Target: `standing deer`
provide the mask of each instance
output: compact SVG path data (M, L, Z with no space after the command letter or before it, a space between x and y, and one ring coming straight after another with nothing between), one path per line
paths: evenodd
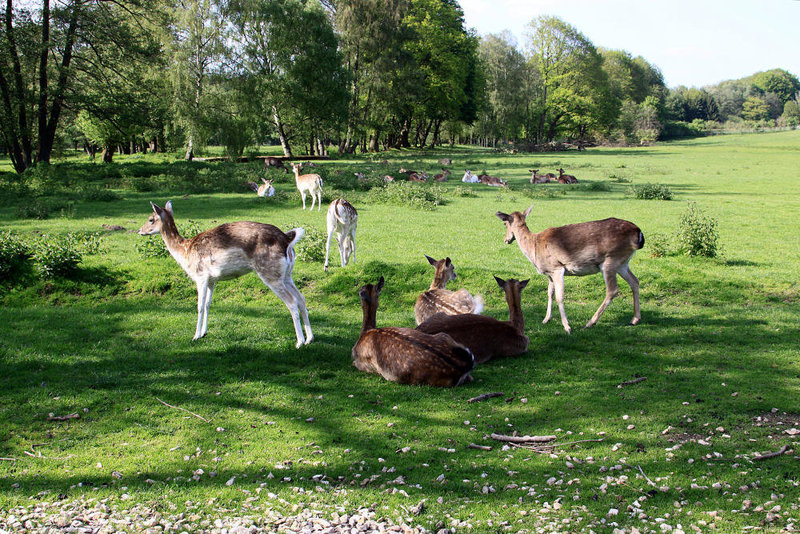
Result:
M285 233L273 225L244 221L224 224L203 232L191 239L181 237L174 221L171 200L162 208L152 203L153 213L138 232L141 236L160 233L170 254L196 284L198 296L198 317L194 340L204 337L207 331L208 313L216 281L235 278L252 271L286 304L291 314L297 339L296 347L310 343L313 339L304 298L291 279L295 259L294 244L303 236L304 230L298 227ZM306 337L304 338L300 320L301 315L304 324Z
M343 267L348 263L351 256L355 263L356 258L355 253L356 249L355 242L355 238L358 217L356 209L345 199L340 198L330 203L327 213L326 219L327 223L327 235L326 250L324 266L324 271L328 270L331 239L335 236L339 248L340 254L341 266Z
M577 183L578 181L576 177L572 175L570 175L564 174L564 172L563 168L559 168L559 174L558 181L561 183L566 183L570 184Z
M514 279L504 280L495 276L496 281L505 294L509 310L509 321L500 321L492 317L473 314L449 315L442 313L435 314L418 326L417 330L430 334L445 333L469 349L474 354L476 365L494 358L523 354L527 349L530 340L524 333L524 319L520 304L521 292L527 285L529 280L519 281Z
M484 304L482 297L478 296L473 297L465 288L454 292L445 289L447 282L457 278L454 266L449 257L438 261L426 255L427 260L435 269L434 279L428 291L423 292L418 298L415 304L415 316L417 325L439 312L451 315L468 313L479 314L483 311Z
M291 163L296 181L296 185L301 195L304 211L306 207L306 194L310 192L312 200L311 210L313 210L315 199L318 203L318 211L321 211L321 200L323 181L319 174L299 174L303 164L297 163Z
M602 272L606 287L606 298L584 328L592 327L618 293L617 273L629 284L633 292L634 316L630 324L635 325L640 322L639 291L639 282L628 266L636 250L644 246L644 235L636 225L628 221L612 218L551 228L535 233L531 232L526 225L526 218L532 210L533 205L522 213L514 212L510 215L497 211L496 216L503 221L506 227L505 243L510 244L516 239L522 252L531 262L540 274L545 274L549 279L547 313L542 323L546 323L551 319L552 299L555 292L563 327L569 334L571 330L564 309L564 276L582 276Z
M431 335L413 329L392 327L376 328L376 316L379 303L379 296L384 284L384 279L382 275L377 285L368 284L361 287L358 293L362 303L363 321L360 336L352 351L352 356L355 367L362 371L378 374L390 381L411 384L425 384L441 387L453 387L471 379L470 373L475 363L472 353L465 347L457 343L446 334Z

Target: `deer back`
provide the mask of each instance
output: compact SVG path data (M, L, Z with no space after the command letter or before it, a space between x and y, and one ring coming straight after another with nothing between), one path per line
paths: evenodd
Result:
M467 314L470 313L479 314L483 309L483 300L479 297L474 297L465 289L461 289L457 291L452 291L445 289L431 289L424 292L418 297L414 307L416 323L420 324L432 316L438 313L443 313L449 315Z
M445 333L455 341L467 347L474 355L476 364L483 363L494 358L519 355L524 353L528 349L529 341L527 336L520 332L509 323L487 316L474 314L448 315L441 312L433 315L417 326L417 330L429 334Z

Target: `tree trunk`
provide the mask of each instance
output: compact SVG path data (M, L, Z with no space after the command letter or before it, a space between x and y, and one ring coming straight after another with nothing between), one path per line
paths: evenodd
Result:
M116 149L115 145L109 145L103 148L102 155L102 163L111 163L115 149Z
M193 147L193 139L192 134L190 134L186 151L184 158L187 161L192 161L194 156Z
M435 122L433 137L431 145L431 147L434 147L440 144L440 139L439 139L442 120L438 118Z
M272 108L274 124L275 124L279 137L284 156L288 158L292 158L293 156L290 145L285 133L283 124L278 113L277 107L273 105Z
M409 138L411 126L411 118L407 118L403 121L399 139L399 147L404 148L409 148L410 146Z
M377 152L379 149L380 129L376 128L373 132L370 138L368 149L371 152Z

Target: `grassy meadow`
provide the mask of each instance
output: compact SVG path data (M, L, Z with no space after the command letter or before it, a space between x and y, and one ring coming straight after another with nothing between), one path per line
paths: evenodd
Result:
M0 511L47 501L94 498L118 509L140 502L200 517L313 509L325 515L370 507L380 518L432 530L485 532L613 530L622 529L741 532L746 526L775 531L800 527L800 440L791 429L800 429L800 231L800 131L724 136L630 148L593 148L580 152L515 155L462 147L323 162L326 201L322 211L302 211L291 175L276 175L277 196L266 200L238 186L240 176L260 174L257 166L176 162L160 156L120 157L110 166L71 160L27 190L7 175L0 199L0 229L25 238L74 232L103 232L99 252L84 255L78 272L67 278L44 278L31 269L0 284ZM526 355L477 366L471 383L450 390L393 384L354 369L349 355L362 323L357 288L385 276L377 326L414 326L414 299L429 286L434 271L422 255L452 258L459 278L449 286L485 295L487 314L506 320L506 303L492 276L532 280L521 297L530 347ZM293 278L307 300L315 341L297 351L289 311L253 274L217 285L206 338L192 342L196 316L196 288L171 257L143 257L143 238L135 233L150 214L149 202L172 200L178 227L191 220L201 229L240 219L306 228L309 241L324 235L326 203L341 193L359 209L356 263L341 269L336 251L326 274L320 261L297 260ZM565 305L574 333L566 335L557 316L544 326L547 282L514 245L503 244L504 228L494 212L521 211L531 205L530 230L614 216L636 222L647 240L630 264L641 283L642 324L628 328L633 311L630 289L620 278L620 294L593 329L581 330L605 296L601 275L567 279ZM395 189L381 195L348 178L354 172L395 173L400 166L440 173L440 157L453 157L451 181L420 186L434 201L417 205ZM715 258L691 257L675 251L678 222L690 202L717 221L722 255ZM546 451L504 446L489 434L558 435L557 443L580 442ZM528 168L553 173L560 167L580 180L579 185L530 185ZM465 168L506 178L508 190L459 182ZM667 185L673 200L637 200L630 187L646 183ZM24 206L52 201L50 217L37 220ZM170 184L173 169L193 173L195 187ZM760 462L752 458L785 445L795 451ZM473 404L466 400L489 391L504 395ZM80 417L60 422L47 419L75 413ZM127 231L105 231L100 225L122 225ZM200 529L199 519L182 525L188 531ZM647 380L618 388L638 376ZM668 252L654 258L654 246Z

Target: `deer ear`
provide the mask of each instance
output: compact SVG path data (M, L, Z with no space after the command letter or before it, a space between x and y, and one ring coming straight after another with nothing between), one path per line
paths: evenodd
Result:
M451 264L451 259L448 257L446 257L445 261L445 265L449 267Z
M150 203L154 213L155 213L158 215L161 210L162 209L151 201Z
M530 280L531 279L527 279L519 282L519 288L521 292L528 284Z
M511 219L509 215L498 211L497 213L496 211L496 216L501 220L505 222L510 222Z
M494 277L499 287L503 288L506 282L506 281L500 278L495 275Z
M438 261L429 256L425 255L426 258L432 266L435 266L437 262Z
M532 205L526 209L523 213L523 215L526 219L531 212L533 208L533 205Z
M167 201L164 207L165 210L171 214L173 213L172 205L171 200L169 201Z
M377 291L379 295L384 285L385 281L383 276L381 276L376 287L376 291Z

